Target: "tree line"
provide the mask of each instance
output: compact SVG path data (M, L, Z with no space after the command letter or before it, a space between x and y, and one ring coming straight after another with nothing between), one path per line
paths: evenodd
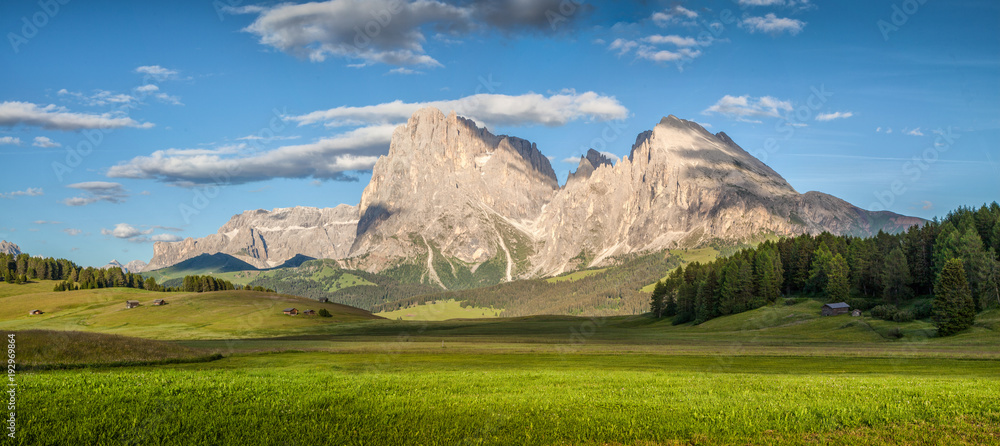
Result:
M751 310L774 302L783 295L805 295L824 296L832 302L843 301L863 310L879 307L878 314L885 318L898 320L931 315L944 336L972 326L975 313L1000 304L1000 206L994 202L977 209L963 207L951 212L942 221L937 219L896 234L881 232L870 238L838 236L825 232L815 236L809 234L767 242L706 264L694 263L673 270L666 279L657 283L650 300L650 309L655 317L672 317L675 324L691 322L700 323L716 317ZM904 304L919 296L933 297L933 305L923 314L909 315L899 312L895 305Z
M171 292L176 291L197 292L227 290L249 290L267 292L274 292L274 290L259 286L244 286L210 276L185 276L181 286L172 287L159 284L151 277L145 278L140 274L123 271L120 267L103 268L81 267L66 259L32 257L28 254L23 253L16 255L0 254L0 275L7 283L16 284L27 283L31 280L56 280L61 281L54 286L54 291L67 291L119 287Z

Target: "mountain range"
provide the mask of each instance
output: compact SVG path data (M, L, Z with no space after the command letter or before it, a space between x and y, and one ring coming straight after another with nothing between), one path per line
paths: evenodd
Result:
M390 274L449 289L492 284L521 278L550 276L579 268L605 265L626 254L720 243L750 242L766 235L785 236L826 231L861 236L900 231L924 220L884 211L870 212L822 192L798 193L783 177L740 147L725 133L712 134L696 123L667 115L653 129L639 134L628 156L615 163L593 149L581 158L578 167L561 186L547 157L531 141L492 133L469 119L428 107L415 112L407 122L394 130L388 154L379 158L358 206L344 204L324 209L300 207L247 211L235 216L214 235L175 242L157 242L146 271L167 267L202 254L227 253L258 268L275 267L298 255L337 260L343 267Z

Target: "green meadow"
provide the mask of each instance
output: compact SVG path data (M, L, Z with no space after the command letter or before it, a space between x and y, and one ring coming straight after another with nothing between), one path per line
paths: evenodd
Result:
M951 338L937 338L929 321L898 323L846 316L819 317L819 301L800 298L696 325L676 325L644 316L595 318L562 316L424 321L381 319L349 307L330 305L331 318L289 317L280 313L288 305L318 309L323 305L290 296L248 292L156 293L121 288L52 293L43 284L0 285L0 331L17 333L19 364L35 366L17 373L17 433L12 445L104 444L347 445L476 445L871 444L1000 444L1000 310L981 313L973 329ZM144 304L161 296L171 303L161 308ZM124 310L125 298L144 302L140 308ZM29 307L41 307L47 314L28 317ZM902 329L903 338L888 336L893 327ZM248 311L256 317L228 318Z

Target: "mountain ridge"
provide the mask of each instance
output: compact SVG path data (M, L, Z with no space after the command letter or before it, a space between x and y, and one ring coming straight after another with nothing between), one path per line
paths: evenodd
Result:
M745 241L764 233L781 236L828 231L838 234L871 235L881 230L894 233L924 220L883 211L870 212L827 194L811 191L800 195L782 176L738 145L724 132L713 134L698 124L669 114L650 130L638 134L628 156L615 163L591 148L561 186L548 159L529 140L494 134L465 118L430 107L416 111L406 123L395 129L387 155L380 156L358 206L340 205L335 208L284 208L250 211L235 216L216 233L202 239L157 244L147 271L211 251L231 254L257 267L273 267L297 255L338 260L343 266L372 272L413 270L414 280L448 289L474 283L497 283L518 278L549 276L581 267L597 266L617 255L703 245L714 240Z

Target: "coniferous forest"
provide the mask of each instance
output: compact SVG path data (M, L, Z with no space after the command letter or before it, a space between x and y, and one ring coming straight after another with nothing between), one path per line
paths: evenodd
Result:
M847 302L853 308L869 311L871 316L900 321L933 317L941 335L955 334L972 325L975 313L1000 304L1000 206L995 202L977 209L959 208L940 221L936 219L898 234L879 233L871 238L836 236L825 232L815 236L809 234L767 242L708 263L692 263L676 269L664 280L658 282L652 294L650 308L655 317L671 317L674 324L693 322L697 324L719 316L738 313L773 303L783 296L819 296L833 302ZM933 299L911 310L898 309L915 298Z

